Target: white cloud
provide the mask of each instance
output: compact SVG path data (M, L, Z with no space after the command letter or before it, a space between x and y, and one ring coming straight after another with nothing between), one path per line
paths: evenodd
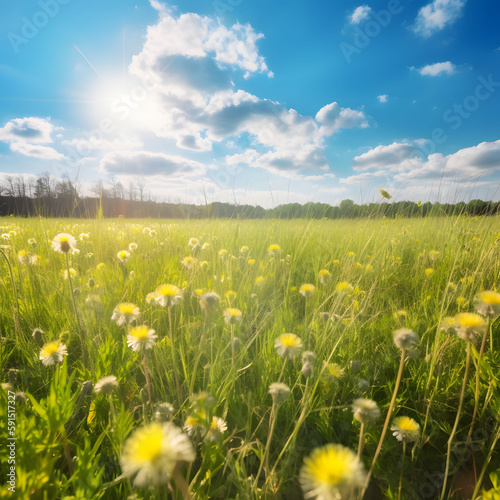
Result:
M437 32L454 23L460 16L467 0L435 0L420 9L414 24L412 28L414 32L425 37L428 37Z
M366 5L361 5L363 6L358 6L351 15L350 18L350 23L356 25L369 18L371 14L371 7L370 7Z
M325 135L330 135L340 129L346 129L358 127L363 128L368 127L368 121L366 115L361 111L352 110L351 108L342 108L335 102L333 102L320 109L316 115L316 119L321 125L321 133Z
M66 159L64 155L58 152L52 147L44 146L36 144L30 144L22 142L12 142L10 145L10 149L14 152L27 156L47 160L61 160Z
M387 103L389 99L389 96L386 94L380 94L382 95L378 95L377 98L380 103Z
M399 171L412 168L416 162L420 162L420 156L418 147L411 143L399 143L395 142L390 145L380 145L367 152L353 158L353 170L358 171L384 169L384 170Z
M58 129L47 119L36 117L26 117L24 118L15 118L6 123L0 130L0 141L21 143L40 144L53 143L51 136L53 131Z
M102 171L110 175L117 174L123 174L147 176L158 175L166 178L202 175L205 173L205 168L201 163L181 157L146 151L115 151L106 154L101 160L99 166Z
M76 138L69 140L62 141L62 144L69 146L80 152L87 152L89 153L97 151L108 151L117 150L136 149L142 147L143 143L138 138L120 137L112 140L92 136L84 138Z
M449 61L445 61L447 62L436 63L424 66L417 71L423 76L439 76L443 74L451 75L455 73L456 69L455 65Z

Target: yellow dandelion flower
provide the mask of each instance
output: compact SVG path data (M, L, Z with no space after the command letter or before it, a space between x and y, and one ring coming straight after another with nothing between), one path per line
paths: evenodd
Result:
M467 341L473 341L476 335L483 333L487 325L485 319L481 316L475 313L471 313L463 312L465 313L460 313L455 316L455 330L458 336L463 339Z
M149 328L147 325L140 325L131 328L127 336L127 345L132 348L133 351L141 351L149 349L153 346L157 338L154 330Z
M434 272L434 270L430 268L426 268L428 269L425 269L425 275L427 276L431 276Z
M255 262L255 259L250 259L247 261L249 265L251 265L255 264L256 260Z
M55 341L44 344L40 352L39 358L43 364L47 366L56 364L62 362L64 357L68 354L66 345L63 344L59 341Z
M188 437L175 425L169 422L163 423L155 422L135 431L125 443L120 461L123 474L128 477L135 477L133 484L140 487L157 486L165 484L170 480L176 466L181 462L193 462L196 457L193 447Z
M224 311L224 318L226 323L229 324L235 324L241 321L242 316L242 312L238 309L234 308L229 308Z
M126 250L122 250L117 253L117 257L120 261L121 262L126 262L129 257L130 257L130 253Z
M310 456L305 458L300 474L300 483L306 499L334 500L355 498L356 491L363 486L367 474L362 463L353 451L341 445L335 444L329 444L313 451Z
M275 343L275 347L278 355L282 357L283 359L287 358L292 359L301 351L302 347L302 342L299 337L292 333L286 333L281 335L276 339Z
M299 289L299 293L305 297L308 298L312 297L315 291L315 289L314 285L310 284L302 284Z
M169 284L162 284L157 287L156 292L153 292L154 296L154 300L163 307L169 307L174 305L178 303L183 298L181 290L177 286Z
M340 282L336 284L335 290L339 292L346 292L351 290L354 288L349 283L344 281L345 282Z
M320 283L323 284L327 282L331 279L331 274L327 269L323 269L319 271L318 276Z
M268 248L268 252L272 254L272 253L281 251L281 247L277 244L271 244Z
M386 199L391 199L392 197L387 191L383 189L379 189L379 191L382 197Z
M140 311L138 307L132 303L119 303L115 308L112 315L111 320L116 322L117 326L121 326L126 324L130 324L140 318Z
M482 291L475 297L474 304L477 311L484 316L494 318L500 315L500 294L494 291Z
M412 418L405 416L394 418L391 430L393 434L399 441L403 441L407 443L415 441L419 439L420 435L420 425Z

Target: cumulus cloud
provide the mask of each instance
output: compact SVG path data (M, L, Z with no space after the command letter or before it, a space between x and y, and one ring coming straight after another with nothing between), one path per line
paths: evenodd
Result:
M335 102L333 102L320 109L316 115L316 119L321 125L321 132L325 135L330 135L340 129L346 129L358 127L363 128L368 127L368 121L366 115L361 111L354 110L350 108L342 108Z
M430 76L434 77L444 75L442 74L450 75L454 74L456 70L456 66L449 61L445 61L447 62L436 63L424 66L417 71L423 76Z
M371 14L371 7L370 7L366 5L361 5L363 6L358 6L350 16L349 21L350 19L350 23L356 25L369 18Z
M147 176L158 175L166 177L180 177L202 175L205 173L205 168L201 163L181 157L146 151L114 151L106 154L101 160L99 166L102 171L110 175L117 174L129 174Z
M412 143L399 143L395 142L390 145L380 145L367 152L353 158L353 170L357 171L370 170L376 170L381 169L393 171L399 171L411 168L421 161L418 148Z
M233 83L235 72L247 78L252 74L265 73L272 76L263 57L259 53L257 45L262 36L249 25L235 24L228 27L209 17L191 13L174 16L169 10L160 11L160 18L156 25L148 27L147 37L142 51L134 57L129 67L130 73L154 84L148 94L153 104L148 108L147 119L140 125L160 137L174 140L178 148L195 151L211 151L214 143L231 140L236 144L242 144L242 137L249 141L243 146L249 151L227 158L226 163L244 164L277 172L310 169L323 171L329 167L324 151L324 138L343 128L368 127L368 121L364 113L332 103L319 111L316 117L302 115L293 109L288 109L278 102L260 98L236 87Z
M378 95L377 98L380 103L387 103L389 99L389 96L386 94L380 94L382 95Z
M419 11L415 23L412 28L414 32L424 37L428 37L437 32L454 23L460 16L467 0L435 0L424 6Z
M451 178L465 182L469 182L471 177L482 176L486 176L500 171L500 140L493 142L484 142L472 147L462 149L452 154L445 156L440 153L436 153L429 155L426 161L421 161L417 167L397 175L395 180L402 181L406 181L420 179L426 180L444 178Z
M52 132L57 129L48 119L36 117L26 117L24 118L15 118L6 123L0 130L0 140L6 142L11 142L37 144L53 143L51 136Z
M51 147L34 144L30 144L21 142L20 142L10 144L10 149L14 152L27 156L47 160L62 160L66 157Z

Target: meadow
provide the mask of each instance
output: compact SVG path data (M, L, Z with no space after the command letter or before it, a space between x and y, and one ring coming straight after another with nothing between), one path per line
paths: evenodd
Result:
M391 499L500 498L500 395L499 391L500 343L500 220L496 217L444 217L342 220L246 220L23 219L7 217L0 221L1 353L0 427L1 431L2 498L60 499L258 499Z

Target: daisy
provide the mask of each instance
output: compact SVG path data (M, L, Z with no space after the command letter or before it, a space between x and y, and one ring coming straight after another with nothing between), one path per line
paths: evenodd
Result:
M115 321L118 326L121 326L125 324L131 324L132 322L140 319L140 311L138 307L131 303L119 303L115 308L112 315L111 320Z
M305 458L300 474L300 483L306 499L329 500L343 500L356 498L356 490L364 484L366 473L363 465L354 452L347 448L336 444L329 444L323 447L315 449L309 457Z
M414 442L420 438L420 425L412 418L405 416L394 418L391 430L393 434L399 441L403 441L407 443Z
M58 341L55 341L44 344L40 352L39 359L47 366L56 364L62 362L64 357L68 355L67 349L66 345L63 344Z
M163 307L169 307L177 304L183 298L181 290L177 286L169 284L160 284L154 293L154 300Z
M150 349L154 344L157 338L154 330L149 328L147 325L140 325L131 328L127 336L127 345L132 348L133 351L140 351Z
M61 233L57 235L52 241L52 249L60 253L67 253L71 250L76 249L76 239L72 235L65 233Z
M287 358L292 359L302 350L302 343L299 337L292 333L286 333L281 335L276 339L274 347L276 348L277 354L283 358L283 359Z
M196 456L193 446L187 436L176 426L170 422L162 423L154 422L135 431L124 444L123 452L120 458L121 467L124 475L128 477L135 476L134 485L141 487L158 486L165 484L170 480L175 468L179 462L193 462Z

